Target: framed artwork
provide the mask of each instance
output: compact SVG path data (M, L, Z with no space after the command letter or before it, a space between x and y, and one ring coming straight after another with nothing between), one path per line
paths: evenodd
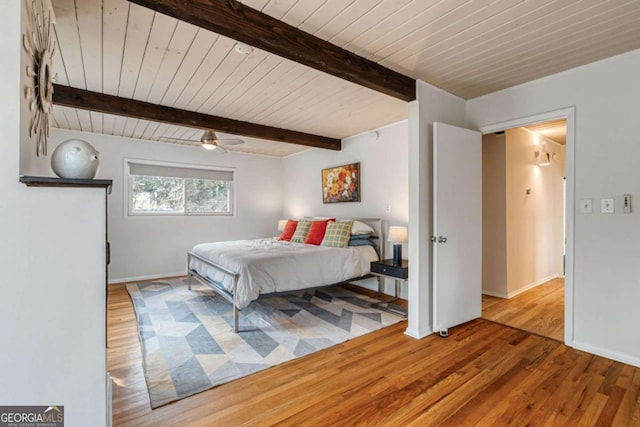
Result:
M353 163L351 164L328 168L322 170L322 179L323 203L356 202L360 202L360 163Z

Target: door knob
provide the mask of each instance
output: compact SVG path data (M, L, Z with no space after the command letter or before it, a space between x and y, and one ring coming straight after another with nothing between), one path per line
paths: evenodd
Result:
M435 243L437 240L436 236L431 236L430 240Z
M441 243L445 243L447 242L447 238L442 236L441 236L438 238L438 242Z

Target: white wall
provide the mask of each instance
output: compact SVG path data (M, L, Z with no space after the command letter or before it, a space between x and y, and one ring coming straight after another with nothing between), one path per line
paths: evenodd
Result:
M545 150L557 157L547 166L537 166L534 151L540 151L539 139L522 127L506 130L506 172L507 288L507 296L512 297L535 286L562 275L564 238L563 233L563 184L565 155L563 146L547 141Z
M407 122L401 122L377 130L378 136L371 132L343 140L343 151L311 150L285 158L282 162L284 193L283 218L298 218L304 216L321 216L383 218L385 230L390 225L408 225L408 176L407 167L408 151ZM322 204L321 169L360 161L361 175L361 202ZM386 258L392 257L392 246L386 242ZM386 292L392 292L392 282L385 285ZM406 298L406 287L401 288L402 295ZM369 281L363 284L369 287L376 286ZM406 244L402 257L407 258Z
M409 281L409 310L407 334L417 338L421 338L433 332L431 307L433 293L431 277L431 244L430 237L433 233L432 199L433 195L432 166L433 142L432 138L434 122L441 122L466 128L465 101L424 82L417 81L417 99L409 104L409 147L408 151L409 185Z
M27 59L22 48L22 31L26 30L24 13L20 10L27 2L5 1L0 18L2 33L0 40L0 125L2 136L0 147L0 241L0 339L2 346L0 353L0 401L4 405L64 405L67 425L105 425L105 396L104 271L99 267L104 258L104 245L98 241L97 246L82 247L101 230L93 223L104 219L96 208L105 195L101 190L29 188L18 182L21 147L24 156L35 157L35 142L28 137L29 112L23 97ZM69 229L80 231L70 236Z
M640 169L638 165L640 150L637 125L638 105L640 98L640 49L629 53L468 101L467 111L470 124L478 128L515 119L575 106L575 204L581 199L593 199L595 208L592 214L575 213L574 222L575 241L574 276L574 332L572 344L576 347L640 366L640 341L637 330L640 320L638 305L640 294L638 259L640 252L640 236L639 211L626 215L621 214L621 194L630 193L635 200L639 200ZM600 198L615 197L616 214L601 214L598 210Z
M497 135L493 133L482 136L482 185L483 189L482 218L483 225L482 236L482 290L484 294L501 297L507 297L507 210L506 187L506 133Z
M278 235L277 222L280 218L283 200L281 162L279 158L231 153L220 155L207 152L199 147L191 147L74 131L52 129L50 152L61 142L71 138L83 139L93 145L100 153L100 168L97 178L113 179L113 190L108 199L109 227L109 238L111 245L111 264L109 270L110 282L114 283L134 278L157 277L184 274L186 262L186 252L196 244L204 242L258 238ZM234 216L128 216L125 197L128 191L124 168L126 159L139 159L177 163L236 168L236 212ZM39 171L44 174L52 174L48 163Z
M549 280L563 275L563 251L564 247L563 224L563 184L565 157L565 147L551 141L546 141L546 151L556 157L548 166L538 166L535 151L541 152L540 142L545 140L518 126L498 136L492 133L483 136L483 237L483 293L504 298L510 298Z

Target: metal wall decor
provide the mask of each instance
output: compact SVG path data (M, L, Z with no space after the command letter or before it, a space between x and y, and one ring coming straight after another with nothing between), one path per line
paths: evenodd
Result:
M36 135L36 156L47 155L47 145L50 129L50 116L52 112L52 97L53 93L52 74L52 58L55 48L55 41L53 37L53 19L51 9L45 6L44 2L33 0L29 11L32 30L23 35L23 47L30 56L32 61L26 68L26 73L30 80L30 84L25 87L25 97L29 104L29 109L32 114L29 130L29 137Z

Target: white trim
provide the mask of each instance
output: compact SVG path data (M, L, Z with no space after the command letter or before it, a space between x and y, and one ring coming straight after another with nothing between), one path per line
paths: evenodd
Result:
M575 118L576 106L570 106L565 108L546 112L530 116L523 117L479 127L480 131L484 134L496 132L536 123L561 119L566 119L566 195L565 199L566 203L565 219L566 225L565 282L565 330L564 339L566 345L572 346L574 334L574 247L575 239L574 235L575 203L575 149L576 145Z
M408 123L408 119L404 119L398 121L368 130L349 136L341 138L342 143L346 142L350 142L350 140L370 134L381 130L387 128L398 125L404 123ZM318 150L319 148L310 147L309 149L290 154L286 156L280 158L289 158L306 153L313 150Z
M404 333L406 335L416 339L421 339L433 334L433 331L427 329L419 331L417 330L407 328Z
M109 279L108 284L111 285L127 283L134 282L145 281L159 279L163 279L171 277L175 277L186 276L187 273L184 270L179 272L165 273L161 274L147 275L131 277L123 278Z
M379 127L364 131L357 134L342 138L342 142L348 141L348 140L366 135L387 128L403 123L407 123L409 119L404 119L389 124L383 125Z
M507 299L509 298L507 294L500 292L496 292L485 290L483 288L482 293L483 295L487 295L489 296L496 297L500 298Z
M640 357L632 355L624 354L613 351L594 345L574 340L572 347L578 350L580 350L599 356L607 358L613 360L631 365L640 368Z
M535 115L517 118L502 122L486 125L479 128L480 132L484 134L492 133L500 131L504 131L509 129L523 127L529 125L566 118L569 114L575 110L575 106L571 106L562 109L539 113ZM567 122L567 134L569 133L568 124Z
M300 155L304 153L307 153L311 151L319 150L320 148L309 147L308 149L302 150L285 156L279 157L282 158L282 159L294 157Z
M561 277L559 274L555 274L539 280L531 283L522 287L516 291L507 293L507 298L509 299L514 297L527 291L556 278Z
M113 415L112 417L113 409L113 397L112 399L113 391L113 381L108 371L106 373L106 427L113 427L112 421Z

